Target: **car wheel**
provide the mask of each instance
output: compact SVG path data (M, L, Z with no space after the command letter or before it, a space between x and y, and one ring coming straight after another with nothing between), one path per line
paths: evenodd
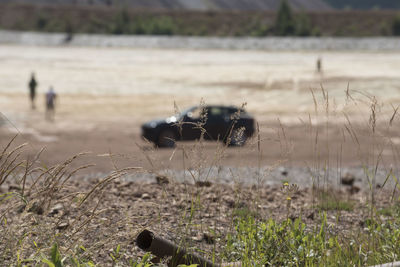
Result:
M225 140L225 143L230 146L242 146L246 143L247 139L247 137L245 133L244 132L244 128L236 128L232 130L231 135L230 137Z
M162 130L159 135L158 138L157 146L160 147L174 147L176 142L176 137L175 133L172 130L168 129L164 129L166 130Z

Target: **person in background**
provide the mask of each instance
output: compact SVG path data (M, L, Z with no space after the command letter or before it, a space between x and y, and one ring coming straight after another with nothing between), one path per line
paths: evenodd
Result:
M316 69L317 73L321 73L322 71L322 61L321 57L318 57L316 64Z
M36 89L37 85L38 85L35 78L35 74L33 73L32 72L31 78L28 85L30 90L30 94L31 106L32 109L35 109L35 103Z
M57 96L52 86L51 85L47 93L46 94L46 119L50 121L54 121L55 111L55 104L56 96Z

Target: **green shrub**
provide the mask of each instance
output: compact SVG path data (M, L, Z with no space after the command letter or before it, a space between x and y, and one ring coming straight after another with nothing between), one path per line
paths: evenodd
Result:
M37 18L36 25L37 29L40 30L45 30L46 27L48 23L48 18L42 14L39 14Z
M124 9L123 9L119 11L114 18L114 25L112 29L112 33L115 34L121 34L128 33L129 31L130 18L128 12Z
M294 221L289 219L279 222L271 219L267 221L258 221L252 216L237 218L235 225L235 231L227 236L226 248L223 254L224 260L228 262L240 261L243 266L366 266L396 261L400 259L398 252L400 247L400 219L398 215L392 221L382 222L371 219L363 232L350 234L336 233L330 230L327 220L326 213L321 213L321 222L313 229L307 229L301 218Z
M315 26L316 27L313 27L311 34L312 36L316 36L318 37L322 35L321 32L320 28Z
M299 36L310 36L312 33L312 28L310 20L308 16L304 13L303 13L299 15L296 20L296 35Z
M325 224L326 220L324 216L320 228L311 233L305 231L306 227L301 219L296 219L294 222L289 219L280 223L271 219L265 222L258 222L251 216L246 218L241 218L236 222L235 233L228 236L226 253L224 255L228 261L241 261L244 266L262 266L266 265L279 266L310 266L321 262L327 249L335 246L338 240L332 239L330 240L326 238L326 228Z
M400 15L398 15L394 20L392 24L392 31L393 35L398 36L400 35Z
M131 26L131 33L138 34L161 35L172 35L177 33L177 27L174 21L170 17L164 16L159 17L150 17L142 18L144 17L139 17L135 19Z
M275 23L275 33L278 35L282 36L293 35L295 32L295 21L293 17L291 9L289 5L286 0L282 0L278 11L277 16Z
M176 27L173 21L170 17L163 16L159 18L154 18L153 20L149 21L148 29L148 33L150 34L157 35L171 35L176 31L175 28Z

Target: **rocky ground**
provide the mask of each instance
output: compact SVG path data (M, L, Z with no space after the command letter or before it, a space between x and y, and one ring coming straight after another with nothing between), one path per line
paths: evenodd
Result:
M271 218L281 221L287 218L294 219L301 217L310 230L321 222L321 214L324 203L322 196L328 196L333 201L350 203L350 211L331 210L327 211L328 228L330 232L346 234L362 231L369 216L370 191L352 186L352 179L343 179L341 187L335 190L311 187L289 190L282 186L246 186L239 183L227 184L217 184L209 182L200 182L192 184L174 182L173 177L159 176L145 183L129 181L115 173L102 179L81 180L75 179L63 183L63 178L55 187L53 182L47 178L35 185L23 187L12 179L7 180L1 187L2 204L0 208L3 224L0 233L3 242L1 243L2 261L12 264L16 262L15 252L20 245L24 247L21 258L39 258L40 247L45 256L52 243L57 240L60 244L61 253L94 260L104 266L113 264L110 253L114 253L119 244L121 248L120 262L126 262L130 258L137 258L145 253L135 246L135 238L143 229L148 229L160 236L177 243L183 242L184 246L203 250L208 259L215 248L218 256L224 250L224 241L227 233L234 231L234 219L247 214L255 214L261 221ZM390 207L396 199L397 194L377 188L374 193L377 211ZM17 197L4 198L4 193L25 195L26 204ZM287 201L288 196L292 198L289 205ZM34 240L39 249L33 245ZM381 219L388 218L381 215Z

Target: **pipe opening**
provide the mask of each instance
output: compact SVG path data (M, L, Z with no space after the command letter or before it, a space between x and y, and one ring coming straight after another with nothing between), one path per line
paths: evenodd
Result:
M154 234L151 232L147 230L143 230L138 236L136 240L136 243L138 247L144 250L148 250L149 249L154 238Z

